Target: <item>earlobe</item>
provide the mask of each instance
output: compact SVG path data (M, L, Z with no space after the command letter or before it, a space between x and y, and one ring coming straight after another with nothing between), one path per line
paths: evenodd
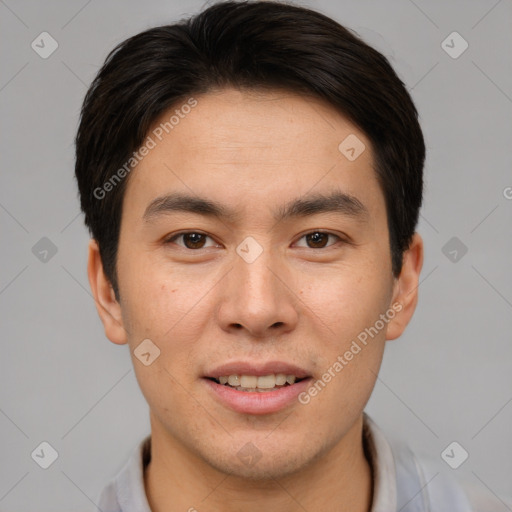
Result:
M398 338L404 331L413 316L418 300L418 293L419 279L423 263L423 242L421 236L415 232L408 250L404 252L402 269L400 274L395 281L393 295L392 304L400 304L400 312L389 322L386 334L386 340L392 340Z
M127 343L126 331L123 324L120 304L115 297L114 291L110 282L105 275L100 255L98 243L95 239L90 239L88 249L88 276L91 289L96 304L97 310L104 327L105 333L108 339L114 343L119 344L123 344Z

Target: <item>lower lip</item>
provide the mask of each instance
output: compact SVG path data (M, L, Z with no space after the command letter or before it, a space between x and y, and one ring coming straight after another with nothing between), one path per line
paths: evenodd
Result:
M224 405L239 413L248 414L268 414L280 411L295 401L298 402L298 395L306 390L310 383L311 378L306 378L298 382L272 391L258 392L251 392L239 391L226 385L223 385L207 378L203 379L218 400Z

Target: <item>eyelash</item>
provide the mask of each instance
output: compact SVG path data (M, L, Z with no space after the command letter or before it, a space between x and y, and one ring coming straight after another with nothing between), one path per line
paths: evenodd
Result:
M168 238L164 240L164 244L171 244L177 239L185 235L190 234L196 234L203 235L213 240L210 236L206 234L199 231L183 231L178 233L177 233ZM306 233L299 238L300 240L311 234L316 234L316 233L334 237L338 239L338 242L349 243L338 235L331 232L320 230L313 230ZM326 249L337 244L335 243L322 247L318 248L304 247L306 248L318 250L321 249ZM205 247L203 247L196 249L191 249L184 246L179 246L182 248L189 251L199 251Z

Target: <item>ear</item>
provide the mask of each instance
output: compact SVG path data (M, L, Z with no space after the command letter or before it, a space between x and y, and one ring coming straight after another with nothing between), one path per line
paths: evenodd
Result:
M110 282L104 273L98 245L96 239L90 239L88 249L88 275L89 281L99 316L104 326L105 333L108 339L114 343L119 344L123 344L127 343L126 331L123 325L121 307L115 296L113 288Z
M386 335L386 340L392 340L401 336L412 317L418 301L418 294L419 278L423 264L423 240L419 234L415 233L408 249L404 252L401 273L395 280L393 294L392 304L401 304L395 308L402 307L392 320L388 324Z

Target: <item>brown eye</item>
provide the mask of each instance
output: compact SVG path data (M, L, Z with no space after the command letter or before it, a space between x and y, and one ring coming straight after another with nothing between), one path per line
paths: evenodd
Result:
M182 243L175 243L178 245L187 249L201 249L206 247L206 242L210 237L202 233L196 232L186 232L184 233L179 233L175 235L168 239L165 243L169 244L181 239Z
M325 233L316 232L311 234L306 235L306 240L307 238L308 243L313 245L313 248L320 248L324 247L327 243L329 236Z
M199 233L188 233L183 235L182 234L185 246L190 249L194 249L203 248L205 241L206 236Z
M341 238L335 234L324 232L319 231L315 231L304 235L301 239L306 239L306 247L316 249L321 249L334 244L332 243L328 244L329 237L333 237L335 239L341 240Z

